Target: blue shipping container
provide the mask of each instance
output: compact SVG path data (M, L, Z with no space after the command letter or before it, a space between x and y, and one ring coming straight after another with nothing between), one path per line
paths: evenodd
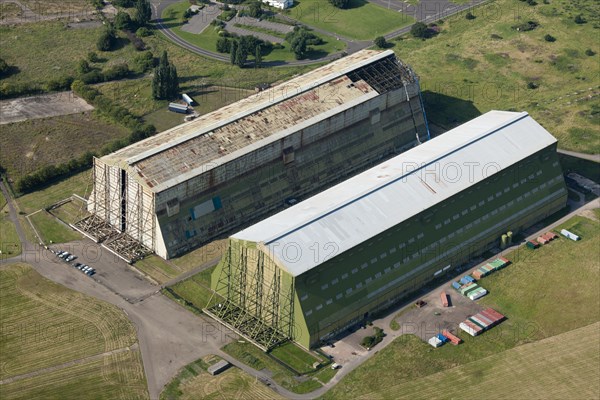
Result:
M457 290L459 290L461 286L459 283L454 281L453 283L452 281L452 287Z
M472 276L468 275L463 278L467 280L470 282L476 282L476 281Z
M438 334L436 335L438 339L445 343L446 342L448 341L448 338L445 336L441 334Z
M463 285L472 282L468 280L466 276L464 278L463 276L460 280L460 283L464 284Z

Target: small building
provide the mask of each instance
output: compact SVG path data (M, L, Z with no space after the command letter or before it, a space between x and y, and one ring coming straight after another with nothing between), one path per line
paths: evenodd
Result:
M188 110L188 107L189 106L176 103L169 103L168 110L174 112L178 113L187 114Z
M580 240L580 237L577 235L565 229L562 229L560 233L564 236L574 241L576 241Z
M262 3L269 5L269 6L281 9L286 9L292 6L293 4L293 0L262 0Z
M222 360L214 364L207 368L207 370L212 376L217 375L222 372L229 368L231 365L228 361L224 360Z

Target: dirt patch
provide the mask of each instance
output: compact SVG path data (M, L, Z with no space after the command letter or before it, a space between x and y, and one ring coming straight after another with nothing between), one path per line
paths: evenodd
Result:
M59 93L21 98L10 100L0 101L0 124L5 124L24 121L32 119L44 118L56 116L73 114L91 110L94 108L84 100L70 92Z

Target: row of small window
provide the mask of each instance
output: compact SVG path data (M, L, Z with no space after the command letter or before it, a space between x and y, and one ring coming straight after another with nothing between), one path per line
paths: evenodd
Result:
M443 221L443 225L447 225L454 221L458 220L462 216L464 216L473 211L479 206L479 207L483 206L486 202L486 200L482 200L476 205L474 204L467 208L456 214L451 218L449 218ZM523 184L530 180L534 179L536 174L538 176L542 174L542 172L540 169L535 175L531 174L526 178L521 179L520 183L516 182L512 185L512 189L517 188L521 184ZM492 195L487 198L487 201L490 202L498 198L511 190L511 187L506 187L503 191L499 191ZM438 230L442 228L442 223L440 223L435 225L435 229Z
M533 188L528 192L490 212L485 215L462 227L435 242L404 258L401 262L396 262L393 266L394 270L423 254L438 247L447 241L453 238L457 235L460 235L501 212L537 192L545 187L561 180L563 175L559 175L543 183L537 187ZM387 257L387 253L394 254L397 250L395 245L386 252L381 253L378 257L372 258L369 263L364 263L360 266L360 270L367 269L370 263L372 265ZM383 272L378 272L372 277L367 278L364 282L365 286L375 279L379 279L383 275L392 271L392 267L386 267ZM326 283L321 286L321 290L325 290L332 286L340 282L340 278L334 278L330 283ZM358 290L363 287L363 283L359 282L354 288L347 288L345 292L349 296L355 289ZM342 280L349 278L349 273L344 273L341 277ZM351 274L355 274L359 271L358 267L351 269ZM341 299L343 296L343 292L336 294L336 299ZM302 301L308 299L308 294L304 294L301 298ZM404 248L405 244L403 243L398 246L398 250ZM318 305L315 310L320 310L323 305ZM331 304L331 298L325 304ZM409 243L412 243L414 238L410 238ZM310 315L308 310L306 316Z

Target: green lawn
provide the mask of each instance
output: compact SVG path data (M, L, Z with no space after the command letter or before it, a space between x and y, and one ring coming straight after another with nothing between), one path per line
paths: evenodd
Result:
M557 0L531 7L516 0L499 0L471 11L478 17L474 20L466 20L463 13L446 19L438 36L424 41L408 37L396 42L394 49L400 58L411 65L419 76L429 121L449 129L491 109L526 111L558 138L560 148L591 153L600 153L600 130L597 123L599 78L598 73L599 55L589 56L584 53L588 48L600 53L597 28L600 7L597 2ZM535 19L541 26L532 31L524 32L510 28L519 22L515 17L517 10L522 20ZM591 22L580 25L573 23L573 17L580 13ZM552 43L544 40L546 33L554 36L558 39ZM529 81L540 86L536 89L527 89Z
M277 362L257 347L247 342L241 342L232 342L221 349L233 357L247 365L257 370L268 369L272 375L273 380L287 389L295 393L307 393L315 390L322 386L321 382L326 383L335 375L330 372L326 372L326 370L337 372L328 367L323 367L321 370L305 375L305 380L301 381L295 378L293 374L286 368Z
M80 234L57 220L54 216L45 211L41 211L29 216L29 218L41 237L44 243L62 243L80 239L83 237Z
M37 371L39 375L0 384L0 398L7 399L61 398L65 399L88 398L92 392L94 398L103 399L125 398L136 399L148 398L145 380L139 350L124 350L136 342L135 329L123 312L116 307L71 290L45 279L27 264L12 264L0 270L0 353L2 357L2 367L0 371L0 381ZM76 365L67 366L63 364L93 356L99 357L83 361ZM117 354L97 356L114 350L123 350ZM53 366L54 370L42 371Z
M350 0L350 7L344 10L336 8L327 1L323 0L298 0L296 5L285 12L288 16L308 25L350 38L362 40L372 40L377 37L402 28L415 22L414 18L398 12L384 8L378 5L370 3L365 0Z
M465 388L474 393L486 393L493 387L500 388L499 392L491 397L495 398L516 399L533 397L542 399L588 399L597 398L600 394L599 382L597 376L600 357L598 352L590 350L590 346L599 346L600 323L596 323L533 343L523 345L489 357L420 378L383 387L375 393L361 393L356 399L369 399L375 396L387 399L434 399L463 398ZM419 350L428 350L425 343L419 343ZM424 357L431 356L425 352Z
M77 199L63 204L58 207L51 210L51 213L66 223L74 223L83 218L84 216L88 215L85 203Z
M210 275L214 269L214 267L203 271L187 279L169 287L169 291L165 289L163 293L166 293L171 298L175 299L171 292L172 292L184 300L186 307L197 313L208 304L210 299L214 292L210 288Z
M277 347L271 351L271 355L283 362L298 372L303 373L314 372L313 365L316 362L324 363L326 359L310 354L293 343L289 342L285 344Z
M413 335L399 337L372 358L350 373L324 397L325 399L352 398L367 394L372 397L385 398L389 388L395 385L405 386L455 367L466 366L473 362L481 362L491 356L508 361L512 358L501 356L505 351L595 323L600 320L599 263L599 252L597 244L600 239L600 223L583 217L574 217L555 230L566 228L580 235L583 239L577 243L562 237L535 251L530 251L522 247L506 256L513 264L499 272L482 279L482 285L491 293L479 301L483 305L493 307L507 316L507 320L483 335L474 338L460 331L459 336L466 342L459 346L447 345L436 351ZM569 358L561 368L568 370L574 359ZM481 376L487 376L486 369L482 369ZM439 391L437 397L444 396L444 391ZM373 371L377 371L377 379L373 379Z
M16 199L19 208L24 212L28 214L51 205L59 201L69 197L73 194L77 194L87 199L92 188L92 183L91 170L87 170L52 185L44 189L33 192L22 196Z
M186 2L174 4L168 7L163 11L162 18L165 23L172 26L171 30L176 34L186 41L204 49L216 52L216 42L220 37L215 27L209 26L202 32L198 34L182 31L180 23L182 14L190 5ZM313 50L308 52L306 58L309 59L315 59L327 54L344 50L345 46L342 42L338 41L333 37L327 35L314 33L324 40L325 44L317 46L311 46ZM275 49L267 54L263 55L263 61L290 61L295 60L294 54L290 50L288 42L283 42L284 49ZM252 54L249 60L255 59Z

